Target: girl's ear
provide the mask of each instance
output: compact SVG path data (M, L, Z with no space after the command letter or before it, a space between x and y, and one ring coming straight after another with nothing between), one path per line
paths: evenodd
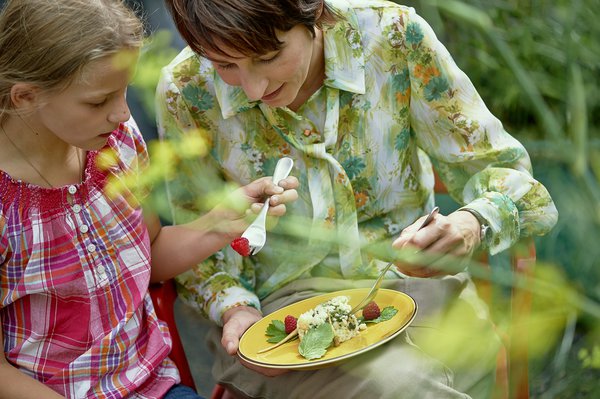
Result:
M11 87L11 100L12 104L15 109L31 109L36 106L40 99L40 92L39 88L33 85L26 83L17 83Z

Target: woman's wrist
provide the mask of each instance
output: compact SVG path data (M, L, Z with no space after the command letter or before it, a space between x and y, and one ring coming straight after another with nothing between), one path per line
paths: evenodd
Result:
M467 208L462 208L457 211L467 213L471 215L473 219L477 222L475 233L476 237L478 237L478 246L483 248L487 247L487 240L489 233L489 225L485 219L477 211Z

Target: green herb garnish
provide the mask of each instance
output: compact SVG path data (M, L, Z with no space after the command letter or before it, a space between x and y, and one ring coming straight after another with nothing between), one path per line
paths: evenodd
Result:
M318 359L324 355L329 347L333 343L334 335L333 327L329 323L325 323L313 328L309 329L303 338L298 348L299 353L308 360Z
M272 320L266 329L265 333L268 337L267 342L272 343L277 343L284 339L287 335L285 332L285 326L283 322L279 320Z

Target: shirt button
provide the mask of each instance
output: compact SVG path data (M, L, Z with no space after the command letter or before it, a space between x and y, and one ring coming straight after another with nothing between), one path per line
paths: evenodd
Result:
M68 192L73 195L74 194L76 193L77 189L74 185L70 185L68 188Z
M74 204L76 205L73 205L72 209L75 213L79 213L80 212L82 208L79 204Z
M89 231L89 227L86 225L81 225L79 228L80 232L85 234L86 233Z
M105 274L106 269L105 268L103 265L99 265L97 268L97 272L101 275Z
M92 244L89 244L87 247L88 252L95 252L96 250L96 245Z

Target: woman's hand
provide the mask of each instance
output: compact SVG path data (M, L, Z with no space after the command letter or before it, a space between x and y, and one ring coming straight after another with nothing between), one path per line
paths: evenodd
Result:
M427 253L449 254L456 256L470 255L480 243L480 224L476 217L469 212L457 211L446 216L438 214L429 225L419 230L420 227L426 216L419 218L416 222L404 229L400 235L392 244L394 248L401 249L407 246L415 247ZM398 269L405 274L417 277L430 277L445 274L444 271L423 266L416 266L403 263L397 263Z
M255 308L247 306L239 306L227 310L223 315L223 331L221 343L229 355L235 356L239 346L239 340L244 332L253 324L262 318L262 314ZM259 367L248 363L240 359L242 365L261 374L268 376L274 376L282 374L287 370L277 370ZM269 344L265 340L265 345Z
M262 313L253 307L247 306L236 306L226 311L222 316L223 324L223 330L221 344L229 355L236 355L239 345L239 340L242 335L249 327L262 318Z

